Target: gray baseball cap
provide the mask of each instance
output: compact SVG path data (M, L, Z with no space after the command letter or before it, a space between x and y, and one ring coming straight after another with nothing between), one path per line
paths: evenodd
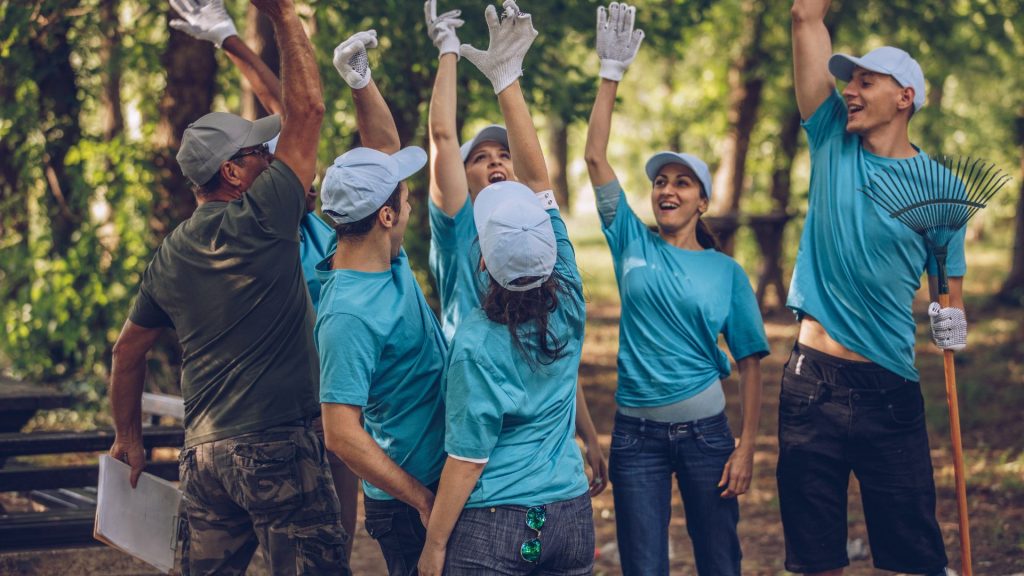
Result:
M914 98L913 103L915 112L925 105L926 88L924 76L921 68L917 61L906 52L898 48L887 46L883 46L872 51L860 58L844 54L833 54L828 63L828 67L831 74L839 80L848 81L852 78L854 68L859 67L874 72L889 75L902 87L910 87L914 89Z
M183 174L195 185L201 186L207 183L217 173L222 163L228 160L241 149L266 143L280 133L281 121L278 115L267 116L253 122L233 114L221 112L212 112L191 123L184 132L176 158Z
M710 200L712 193L712 184L710 172L706 164L699 158L691 154L668 151L655 153L648 161L645 167L645 171L651 181L653 182L661 168L668 164L676 163L684 165L693 170L701 184L704 192L708 199Z
M362 147L355 148L336 158L324 175L320 193L323 212L337 223L342 224L357 222L375 212L385 203L401 182L419 171L427 163L427 154L421 147L409 146L391 155L374 149Z
M470 140L461 145L460 150L463 163L467 161L470 154L475 147L481 143L491 141L499 143L507 149L509 148L507 129L503 126L499 125L489 125L482 129Z
M489 185L482 190L473 203L474 221L478 233L480 249L489 274L503 287L511 291L526 291L541 285L551 276L557 257L557 245L550 217L533 191L521 183L512 181L503 181ZM518 278L537 277L534 281L527 284L514 284Z

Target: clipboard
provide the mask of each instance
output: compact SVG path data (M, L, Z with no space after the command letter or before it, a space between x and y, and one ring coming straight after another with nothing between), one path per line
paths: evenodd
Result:
M134 490L130 485L130 466L105 454L100 456L96 511L93 535L95 539L124 552L167 574L173 569L178 542L180 518L179 509L182 493L173 483L147 473L142 473Z

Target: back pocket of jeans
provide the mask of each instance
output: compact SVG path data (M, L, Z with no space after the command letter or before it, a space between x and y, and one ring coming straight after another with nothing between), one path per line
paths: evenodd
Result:
M237 471L240 481L236 489L240 491L239 499L249 511L264 513L292 508L302 504L302 487L296 455L297 447L291 440L270 442L245 444L236 444L231 451L232 462Z

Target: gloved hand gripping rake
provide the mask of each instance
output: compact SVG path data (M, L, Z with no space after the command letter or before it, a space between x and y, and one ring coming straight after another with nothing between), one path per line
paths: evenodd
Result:
M922 155L894 164L879 172L861 191L896 219L923 237L937 264L939 303L943 308L949 307L949 291L946 264L949 242L1010 178L991 164L977 159L946 157L932 159ZM972 576L970 541L958 403L952 350L947 348L943 350L947 400L950 416L959 522L962 575Z

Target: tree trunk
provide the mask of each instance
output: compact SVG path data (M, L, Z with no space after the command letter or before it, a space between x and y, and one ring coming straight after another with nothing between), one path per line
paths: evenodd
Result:
M39 91L39 111L40 127L45 137L43 164L44 179L51 199L45 203L52 235L51 255L62 258L71 246L74 233L80 227L89 199L76 197L73 182L77 179L72 173L76 168L69 169L64 162L70 149L79 142L81 134L79 119L81 104L78 95L75 71L71 63L72 49L68 39L70 22L63 12L74 10L75 6L51 6L49 14L41 14L38 20L42 25L29 43L37 76L36 81Z
M1016 122L1016 134L1018 147L1020 155L1020 173L1021 183L1016 208L1014 223L1015 228L1013 249L1011 257L1010 273L996 296L997 300L1005 304L1020 307L1024 306L1024 105L1018 108Z
M250 4L247 11L246 42L252 48L274 73L280 76L280 55L277 48L276 39L271 21L254 6ZM242 76L242 116L249 119L256 119L270 114L261 104L255 95L248 81Z
M782 266L784 246L783 240L786 225L791 216L789 209L791 194L791 176L793 163L798 147L801 117L795 105L787 112L779 137L779 149L777 153L771 181L772 212L751 223L762 255L759 267L756 294L757 301L763 312L783 307L787 298L787 290ZM775 302L770 306L766 304L766 297L769 287L775 291Z
M567 171L568 157L568 126L561 114L556 111L548 114L548 168L553 189L556 199L563 213L571 213L571 205L569 201L569 195Z
M119 0L102 0L99 9L101 14L100 19L103 24L103 37L101 43L101 61L106 62L106 72L101 99L104 116L104 139L109 141L123 134L124 120L122 109L121 92L122 63L121 52L121 34L119 18Z
M169 39L161 60L167 74L166 87L159 104L160 118L156 138L157 150L154 162L157 173L153 215L151 226L158 241L182 221L188 218L195 208L195 201L189 181L183 176L175 158L184 128L210 110L215 91L216 61L214 57L214 46L209 42L197 40L169 28ZM173 15L168 7L168 22Z
M728 116L729 128L720 157L721 162L714 178L711 212L722 215L739 213L745 181L745 164L749 149L751 136L759 111L764 84L761 68L762 63L767 57L763 45L764 20L766 10L761 1L749 0L744 3L745 21L744 28L749 31L740 54L731 64L729 74L729 103ZM723 250L731 255L734 247L734 235L723 240Z

